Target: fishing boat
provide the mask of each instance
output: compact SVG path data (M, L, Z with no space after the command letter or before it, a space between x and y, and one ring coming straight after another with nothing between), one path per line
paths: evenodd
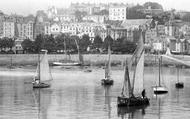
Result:
M162 58L159 54L158 60L159 62L158 69L159 67L159 72L158 77L159 75L158 80L158 85L153 87L153 90L155 94L161 94L168 93L168 91L166 87L161 85L161 64Z
M39 52L38 59L38 63L35 75L33 79L32 85L33 83L33 88L46 88L50 87L50 83L53 79L51 74L48 61L47 56L47 50L42 50L43 54L44 53L42 57L40 57L40 53Z
M175 84L176 88L183 88L184 87L184 83L179 81L179 68L181 67L177 66L177 82Z
M68 54L66 47L66 40L64 40L64 47L65 55L65 59L61 61L56 61L51 64L54 66L81 66L83 63L83 57L81 53L80 52L79 46L75 38L75 42L78 50L79 62L75 61L72 61L70 55L71 54Z
M129 65L127 59L125 65L124 80L121 95L122 96L118 96L117 101L117 103L118 107L127 106L125 107L136 106L149 105L149 97L148 99L145 95L144 82L144 76L143 78L144 72L144 45L143 41L142 34L141 35L138 45L131 59L130 60ZM131 79L129 74L129 70L132 66L133 63L135 65L132 77Z
M115 81L112 80L110 74L111 76L111 71L110 73L111 67L111 60L110 62L111 56L111 49L109 44L108 49L108 59L106 63L105 64L105 78L101 80L101 84L104 85L113 85L113 82Z

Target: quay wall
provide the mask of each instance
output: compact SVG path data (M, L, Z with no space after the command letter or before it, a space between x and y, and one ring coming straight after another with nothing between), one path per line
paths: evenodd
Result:
M34 65L34 67L37 63L38 58L38 54L4 54L0 55L0 65L7 66L11 64L16 66L22 65L20 66L29 65ZM83 56L85 65L96 65L94 66L104 65L106 60L107 60L107 55L105 54L84 54ZM130 59L132 55L128 54L129 55L123 54L124 55L118 54L113 54L111 57L112 66L113 65L122 65L125 63L125 59ZM158 57L155 55L145 54L145 65L157 65L158 63ZM51 65L53 61L57 61L62 60L66 57L62 54L48 54L48 58L50 65ZM179 64L177 63L165 58L163 58L162 61L162 65L172 65ZM188 62L189 61L190 63L190 56L184 55L175 55L174 57ZM74 61L78 61L78 56L76 53L75 55L71 55L71 59Z

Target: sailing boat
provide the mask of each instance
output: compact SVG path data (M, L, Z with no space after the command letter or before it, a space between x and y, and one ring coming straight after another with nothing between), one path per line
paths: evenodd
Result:
M33 79L35 81L31 82L33 83L33 88L46 88L50 87L50 81L53 80L50 70L48 61L47 56L47 50L43 50L41 51L45 52L43 56L42 56L40 60L40 53L38 56L38 64L37 66L36 73Z
M176 88L183 88L184 87L184 83L183 82L179 82L179 66L177 66L177 80L176 85L175 83Z
M110 74L111 76L110 68L111 70L111 60L110 62L111 56L111 49L109 44L108 49L108 60L105 64L105 78L101 80L101 84L104 85L113 85L113 79L112 81Z
M140 37L138 45L130 61L129 66L126 59L125 71L124 80L124 81L122 89L121 96L118 96L117 101L118 106L125 106L129 107L132 106L136 106L149 105L149 100L145 95L145 90L143 87L144 78L143 80L144 70L144 45L142 36L142 32ZM129 69L131 68L133 63L136 63L135 69L133 74L133 78L130 78L129 73L128 67ZM142 97L141 95L142 92Z
M154 93L157 94L163 94L168 92L167 88L165 86L161 86L161 75L160 77L161 73L161 59L162 61L161 57L162 58L160 55L158 59L159 61L159 67L158 65L159 71L159 81L158 86L154 86L153 89Z
M70 53L69 55L67 52L66 45L66 41L64 38L64 44L65 58L66 58L65 61L61 61L53 62L53 65L56 66L79 66L83 64L83 57L79 50L79 46L75 38L75 42L78 50L79 60L79 62L77 62L71 61Z

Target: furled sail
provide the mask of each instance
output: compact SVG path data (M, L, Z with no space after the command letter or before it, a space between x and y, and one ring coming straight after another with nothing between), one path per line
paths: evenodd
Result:
M108 61L106 62L105 73L105 78L110 79L110 76L111 74L110 75L111 71L110 73L111 67L111 61L110 63L111 57L111 49L109 44L108 49Z
M43 82L49 81L52 80L52 76L51 75L48 61L47 56L47 51L45 51L45 53L42 57L40 61L39 70L40 68L39 74L40 72L40 81Z

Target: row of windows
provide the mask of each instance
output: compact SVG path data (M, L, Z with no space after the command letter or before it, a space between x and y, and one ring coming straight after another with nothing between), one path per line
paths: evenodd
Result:
M113 8L115 9L111 8L110 11L115 11L113 12L117 11L120 12L121 11L125 11L127 9L123 8Z

